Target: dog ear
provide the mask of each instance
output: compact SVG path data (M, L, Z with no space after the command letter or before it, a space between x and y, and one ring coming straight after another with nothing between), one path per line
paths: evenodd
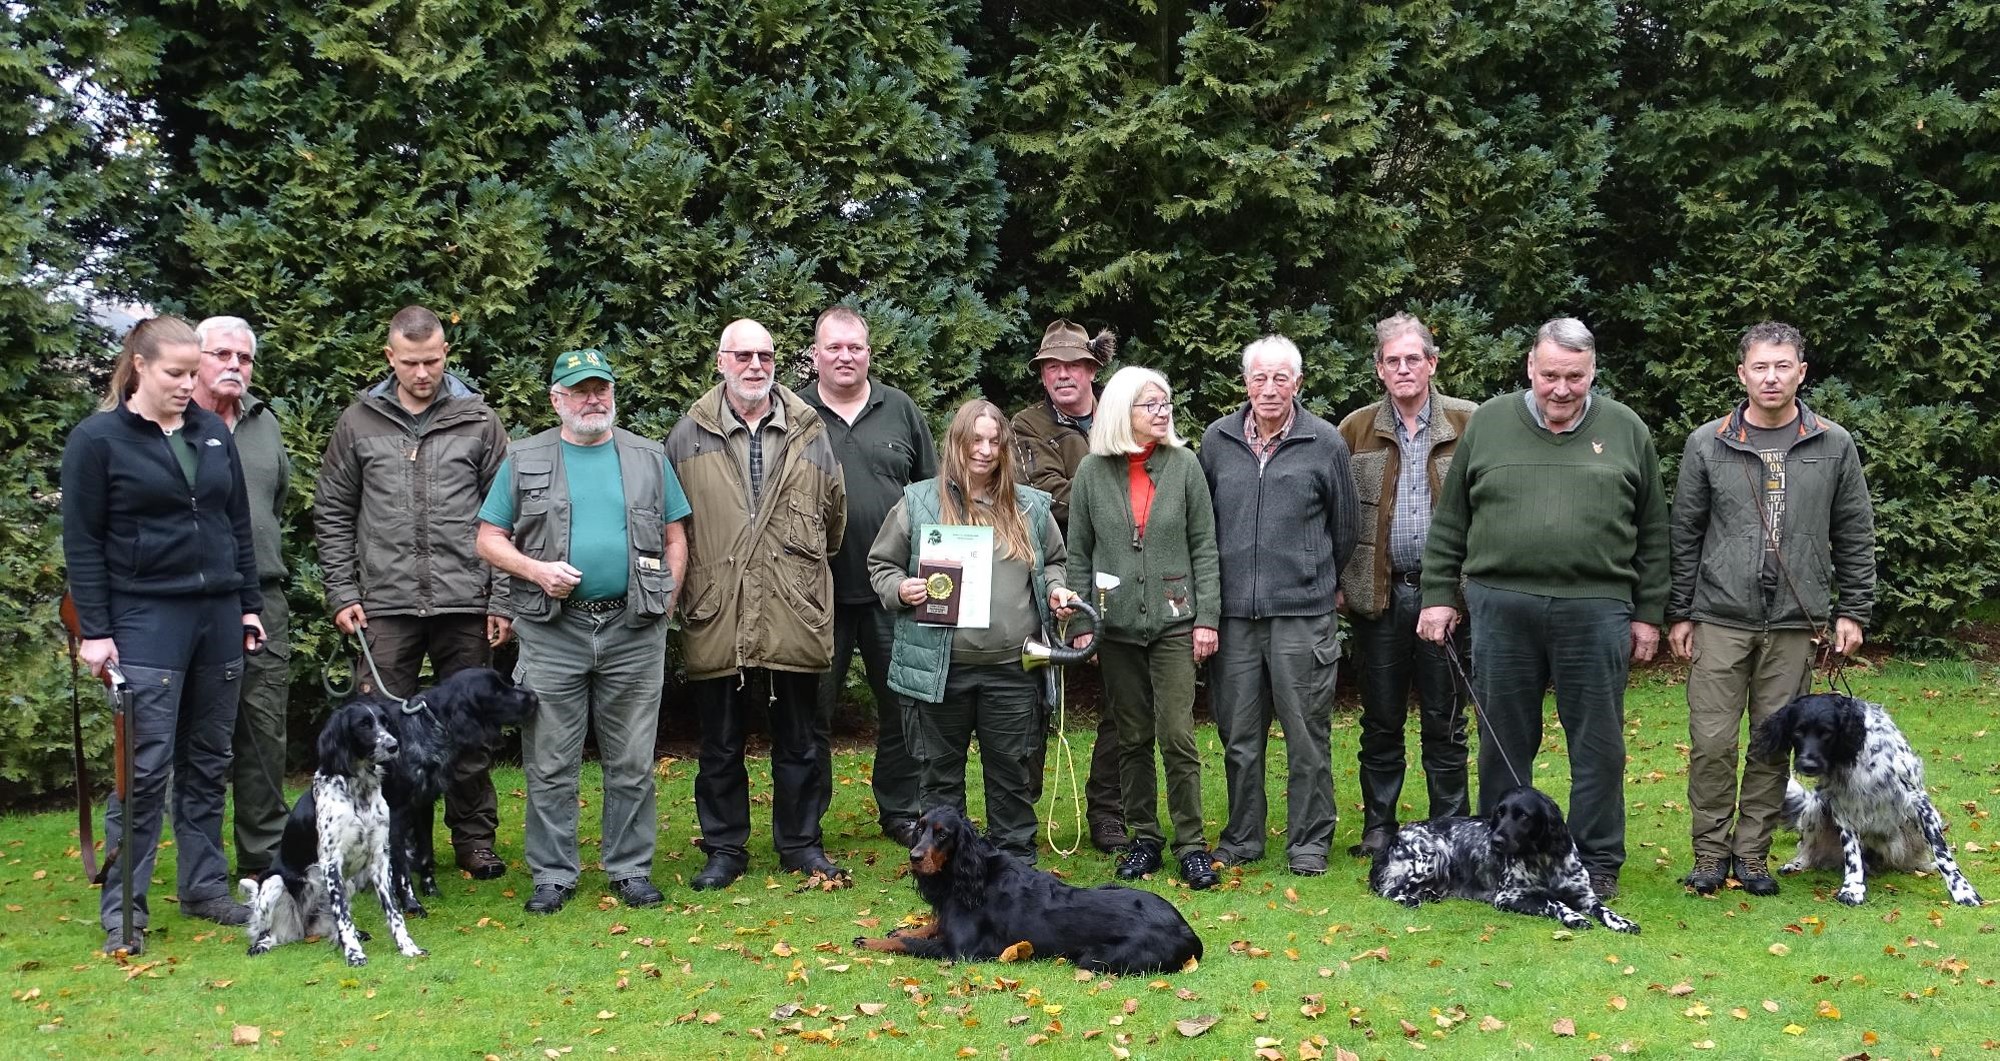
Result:
M1859 760L1866 742L1866 718L1868 706L1864 701L1849 697L1842 697L1835 715L1836 723L1829 753L1830 758L1834 763L1844 765L1855 763Z
M988 873L988 850L969 820L961 814L956 817L951 830L953 885L954 903L962 908L975 909L983 905Z
M318 766L319 772L328 776L347 776L353 774L354 768L349 732L355 712L344 707L330 716L322 726L317 740Z
M1567 851L1572 847L1573 841L1561 809L1553 800L1545 795L1536 803L1535 828L1536 850L1559 854Z
M1754 727L1749 755L1755 761L1771 765L1786 765L1790 754L1792 745L1792 732L1797 719L1799 700L1795 700Z

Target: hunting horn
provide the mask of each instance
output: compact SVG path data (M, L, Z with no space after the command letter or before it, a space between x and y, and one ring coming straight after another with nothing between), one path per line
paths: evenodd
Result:
M1021 662L1024 669L1032 671L1045 666L1064 666L1081 664L1093 658L1097 653L1098 640L1094 638L1089 646L1082 648L1073 648L1066 644L1047 644L1030 637L1024 640L1021 655ZM1099 610L1080 597L1070 599L1067 606L1085 613L1095 622L1101 618Z

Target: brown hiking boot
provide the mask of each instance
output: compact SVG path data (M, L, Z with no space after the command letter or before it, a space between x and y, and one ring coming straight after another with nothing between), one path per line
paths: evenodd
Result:
M1712 895L1721 888L1728 874L1728 867L1724 859L1716 856L1703 854L1697 856L1693 870L1683 878L1683 883L1700 895Z
M1762 857L1740 857L1735 860L1735 877L1749 894L1759 896L1775 895L1779 890L1779 885L1769 871L1767 860Z

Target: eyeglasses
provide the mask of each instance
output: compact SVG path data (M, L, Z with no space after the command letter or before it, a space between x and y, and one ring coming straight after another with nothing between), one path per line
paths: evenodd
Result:
M1134 407L1152 416L1171 415L1174 409L1174 405L1171 401L1161 400L1153 400L1145 402L1137 403Z
M1430 360L1428 356L1420 355L1378 359L1378 363L1392 371L1399 371L1407 368L1413 371L1418 367Z
M203 354L223 364L228 364L233 361L247 367L251 365L255 357L254 353L247 351L237 351L217 349L202 350Z
M775 352L768 350L742 350L722 349L721 353L731 356L736 364L740 366L747 366L756 362L775 364Z

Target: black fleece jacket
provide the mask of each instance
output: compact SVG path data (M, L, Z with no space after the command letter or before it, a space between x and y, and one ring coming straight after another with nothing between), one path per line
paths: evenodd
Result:
M190 403L182 427L197 454L196 483L191 490L160 426L122 407L96 413L73 429L66 443L61 471L63 532L68 581L85 638L111 637L111 592L148 596L179 596L233 593L240 598L243 613L262 612L248 502L241 463L230 432L220 418Z

